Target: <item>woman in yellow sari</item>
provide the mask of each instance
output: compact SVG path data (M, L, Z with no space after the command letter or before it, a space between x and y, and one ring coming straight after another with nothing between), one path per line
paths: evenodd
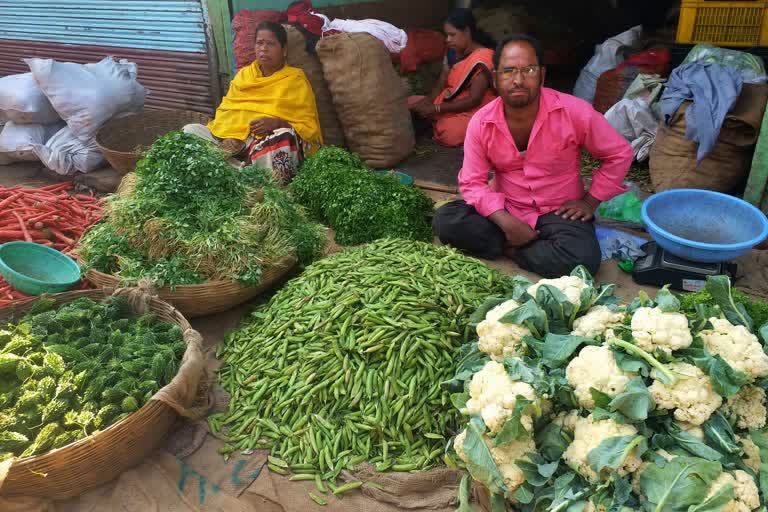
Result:
M478 28L471 10L457 7L449 16L444 25L448 49L443 70L437 85L429 96L411 96L408 101L411 111L421 117L433 121L433 139L443 145L451 147L463 145L469 121L476 111L496 97L492 79L493 69L493 56L495 43L492 37Z
M183 130L216 143L233 156L244 153L248 162L271 169L277 181L286 185L294 177L304 157L315 153L323 142L314 94L303 70L285 65L287 34L282 25L271 22L262 22L257 28L255 45L257 60L247 67L240 70L230 85L230 89L217 110L215 119L207 125L188 125Z

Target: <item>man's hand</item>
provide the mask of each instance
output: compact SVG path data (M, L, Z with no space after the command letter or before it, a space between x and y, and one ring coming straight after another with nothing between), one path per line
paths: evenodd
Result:
M507 247L522 247L532 242L538 238L539 233L528 225L517 219L504 210L500 210L490 215L488 218L499 226L505 234L507 243Z
M221 148L228 153L235 155L239 154L244 148L244 144L242 141L235 139L224 139L220 144Z
M250 123L250 128L252 134L259 135L265 135L285 126L285 124L282 120L274 118L268 118L257 118Z
M569 201L562 205L556 212L556 214L567 220L579 220L583 222L591 221L594 217L595 212L600 203L601 202L589 194L586 194L582 199Z

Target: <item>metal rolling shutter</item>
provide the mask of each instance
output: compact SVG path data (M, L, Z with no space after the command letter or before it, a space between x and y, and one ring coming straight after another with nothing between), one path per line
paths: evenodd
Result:
M213 114L215 93L207 42L205 13L201 0L22 0L0 0L0 76L29 71L22 59L29 57L41 57L80 63L95 62L108 55L131 60L138 64L140 81L149 91L146 104L147 108L169 108L193 110Z

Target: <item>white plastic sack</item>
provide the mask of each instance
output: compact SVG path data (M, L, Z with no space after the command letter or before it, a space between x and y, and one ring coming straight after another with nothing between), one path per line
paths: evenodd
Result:
M0 122L7 121L21 123L52 124L61 119L49 101L40 89L31 73L12 75L0 78Z
M35 145L45 144L50 138L64 126L63 121L52 125L32 124L19 124L9 121L4 126L0 134L0 165L4 165L18 161L34 161L39 160L33 151Z
M59 131L44 145L35 145L32 149L46 167L61 175L71 175L78 171L85 173L92 171L101 166L104 161L104 157L98 147L94 138L88 142L84 142L74 135L70 127L64 127Z
M117 114L125 112L140 112L143 108L146 92L137 80L137 65L124 60L117 62L111 57L107 57L96 64L82 64L59 62L52 59L25 59L40 88L52 104L54 108L67 123L73 134L83 142L89 144L103 124Z
M659 121L647 103L641 98L634 99L624 99L620 101L605 113L605 117L616 130L629 141L632 147L637 161L641 162L647 159L655 141Z
M596 46L595 54L581 71L573 90L573 95L591 103L593 103L598 79L603 73L616 67L624 60L622 53L624 48L635 46L639 41L642 35L642 26L638 25L625 32L606 40L603 44Z
M407 45L408 37L405 31L389 23L375 19L355 20L348 20L336 19L332 21L324 16L326 21L323 27L323 32L327 31L336 30L340 32L355 33L367 33L382 41L389 52L395 54L399 54Z

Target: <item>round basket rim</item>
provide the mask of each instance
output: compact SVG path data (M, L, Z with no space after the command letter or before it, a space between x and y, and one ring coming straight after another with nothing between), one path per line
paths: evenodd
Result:
M218 288L234 286L244 290L255 289L261 288L261 284L254 286L245 286L233 280L211 280L203 283L184 285L177 285L173 287L173 292L170 286L165 286L157 289L157 292L170 295L177 295L184 291L200 290L210 288ZM269 266L264 267L262 274L274 269L289 270L295 266L298 261L296 257L292 255L288 255ZM114 281L117 285L123 281L118 276L92 269L88 269L85 273L86 280L90 274ZM78 257L77 261L82 264L82 259Z
M29 471L29 467L55 460L56 458L66 456L66 452L71 450L73 454L80 448L89 444L96 444L98 439L107 439L120 429L125 428L127 423L143 419L160 418L167 414L179 415L178 411L162 400L150 398L144 405L121 420L91 434L86 437L63 446L37 455L12 459L4 484L7 484L15 472ZM114 288L99 288L88 290L81 290L52 294L45 294L20 301L0 309L0 321L7 321L17 315L23 315L39 300L45 298L54 299L58 306L70 303L80 298L89 298L98 302L105 302L118 290ZM149 311L162 315L162 321L172 323L180 327L185 336L186 349L181 361L179 372L193 346L186 338L188 332L194 331L189 321L177 308L153 294L148 301ZM0 496L6 496L6 485L0 485ZM205 380L201 374L201 380L197 384L198 393ZM127 466L120 469L123 471L130 468ZM99 482L89 488L105 483ZM17 496L13 492L7 496ZM42 493L41 496L51 497ZM81 489L85 492L90 489ZM199 349L203 349L202 344Z
M105 138L110 135L115 131L128 129L130 127L157 120L171 120L178 119L186 121L201 121L205 119L210 120L210 115L204 113L191 110L179 109L162 109L158 110L147 110L137 113L132 113L122 116L113 118L106 122L97 132L95 139L97 147L103 152L111 153L113 156L117 156L125 158L134 158L141 159L146 151L128 151L114 148L109 146ZM153 134L156 139L161 135Z

